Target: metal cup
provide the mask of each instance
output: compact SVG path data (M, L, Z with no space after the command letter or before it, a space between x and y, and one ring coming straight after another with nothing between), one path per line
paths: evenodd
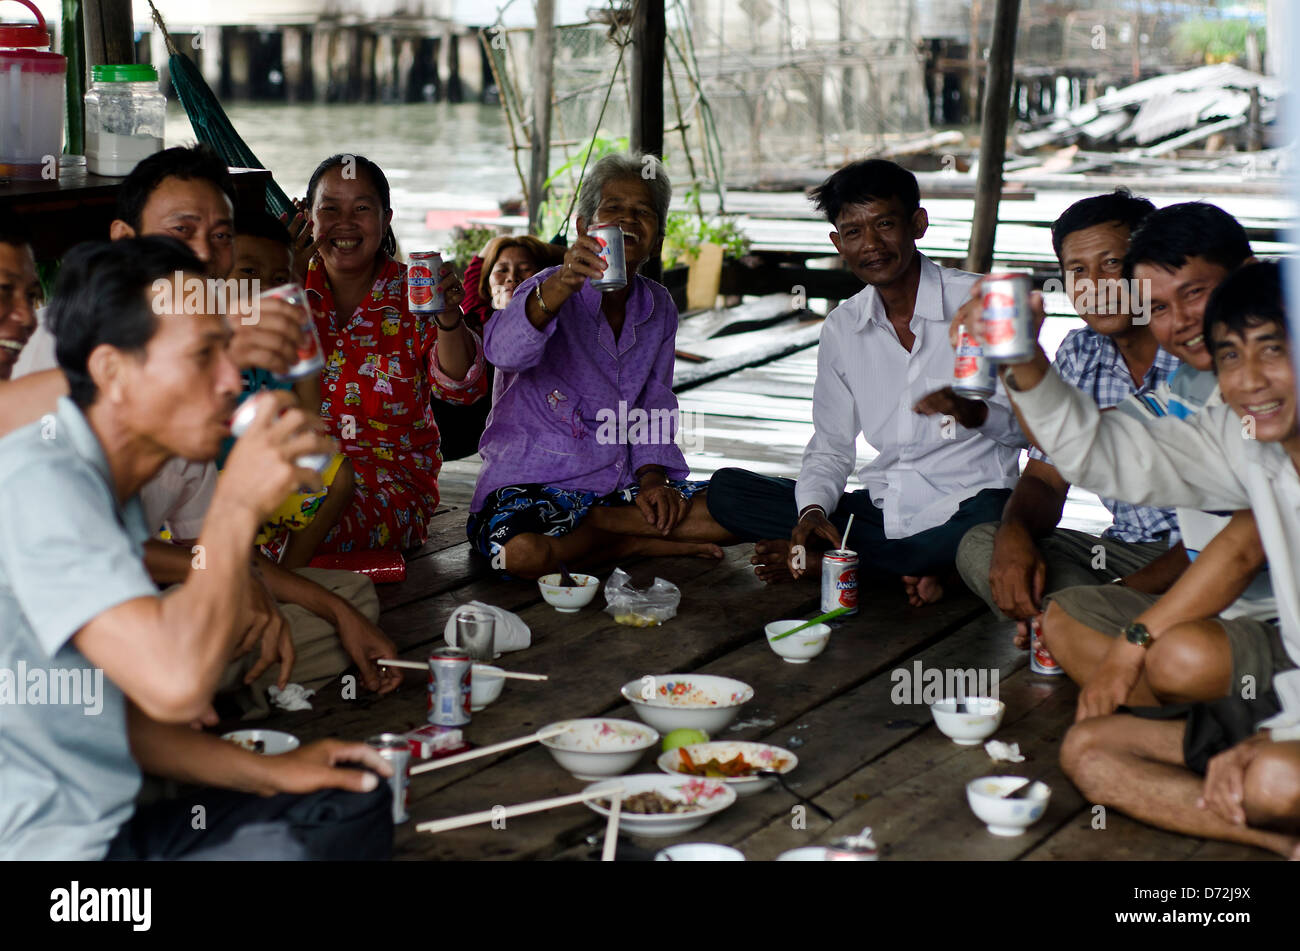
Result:
M480 611L465 611L457 615L456 621L457 637L457 646L468 652L472 660L481 661L491 661L495 655L495 619L493 615Z

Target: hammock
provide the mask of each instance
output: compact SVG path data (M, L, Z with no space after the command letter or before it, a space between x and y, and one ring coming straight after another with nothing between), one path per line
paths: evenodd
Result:
M187 114L198 140L214 149L230 167L266 169L234 128L218 99L193 61L178 51L158 11L149 0L152 16L162 33L168 49L171 82ZM272 178L266 185L266 209L274 216L288 215L290 221L297 212L290 199Z

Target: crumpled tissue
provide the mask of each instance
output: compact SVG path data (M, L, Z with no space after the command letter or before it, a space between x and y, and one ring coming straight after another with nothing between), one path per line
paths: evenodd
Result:
M307 700L317 692L306 688L302 684L290 683L282 690L276 685L268 686L268 693L273 703L281 710L292 711L311 710L313 705Z
M991 740L985 743L985 749L992 760L1016 763L1025 762L1025 757L1020 754L1018 744L1014 743L1009 744L1001 741Z

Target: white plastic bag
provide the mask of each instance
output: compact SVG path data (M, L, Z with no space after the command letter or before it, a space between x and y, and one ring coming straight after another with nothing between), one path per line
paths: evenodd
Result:
M643 591L633 588L630 583L630 576L620 568L615 570L605 584L606 610L618 623L641 627L656 626L674 617L681 599L680 589L676 585L657 577L650 588Z

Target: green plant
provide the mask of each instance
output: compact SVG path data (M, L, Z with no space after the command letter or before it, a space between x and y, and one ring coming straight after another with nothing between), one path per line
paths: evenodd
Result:
M708 243L720 245L724 248L724 257L739 258L747 254L750 246L750 240L738 227L733 219L709 220L693 213L671 213L668 218L662 254L664 268L691 263L697 255L700 245Z
M544 184L546 197L540 208L540 236L545 240L562 230L570 208L574 204L575 188L574 183L585 165L588 170L604 156L618 152L626 152L629 147L629 137L605 138L596 133L574 157L554 171Z
M458 273L462 275L473 256L479 253L495 234L493 230L483 227L465 228L457 225L452 232L452 243L443 249L443 255L455 268Z
M1214 19L1199 18L1181 22L1177 27L1174 38L1174 48L1182 55L1198 58L1205 64L1229 61L1238 61L1245 58L1247 37L1250 32L1256 35L1261 53L1265 51L1265 30L1263 26L1254 26L1244 19Z

